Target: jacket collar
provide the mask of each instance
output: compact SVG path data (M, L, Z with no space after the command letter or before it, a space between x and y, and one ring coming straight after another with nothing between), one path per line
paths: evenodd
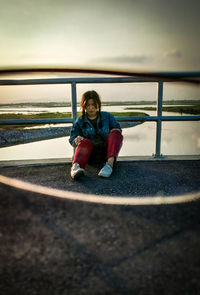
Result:
M86 122L91 123L88 117L86 116L88 115L85 115L83 121L84 122ZM98 111L97 116L97 122L101 121L100 120L100 116Z

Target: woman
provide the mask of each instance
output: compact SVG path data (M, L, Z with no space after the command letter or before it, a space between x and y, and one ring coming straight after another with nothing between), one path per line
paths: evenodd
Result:
M82 116L77 119L72 128L70 137L69 141L73 147L76 147L75 153L71 170L71 178L76 179L85 174L85 168L88 162L97 162L101 161L102 163L106 162L102 169L100 171L98 175L102 177L109 177L112 173L114 164L116 160L122 144L123 137L121 133L121 128L119 124L115 119L113 115L107 112L101 112L101 101L99 96L96 91L92 90L84 93L81 100Z

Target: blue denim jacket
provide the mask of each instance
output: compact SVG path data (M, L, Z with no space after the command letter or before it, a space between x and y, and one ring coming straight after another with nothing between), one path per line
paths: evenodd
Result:
M73 125L69 141L71 145L75 147L76 145L74 141L77 136L81 136L92 140L95 136L95 132L94 128L92 124L88 119L86 115L83 120L81 115L76 121ZM108 135L112 129L121 129L120 125L112 114L108 112L101 112L101 119L99 115L98 114L97 122L97 126L98 134L105 140L107 139ZM102 124L100 124L100 120L102 120Z

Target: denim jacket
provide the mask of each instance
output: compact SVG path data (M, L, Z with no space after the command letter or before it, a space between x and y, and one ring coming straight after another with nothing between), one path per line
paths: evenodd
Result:
M92 124L86 116L82 120L82 116L77 119L75 123L73 124L69 141L71 145L75 147L76 145L74 141L77 136L81 136L88 139L93 140L95 136L95 132L94 128ZM112 114L108 112L101 112L101 116L99 115L98 114L97 123L97 130L99 135L105 140L107 139L108 135L112 129L121 129L120 125ZM102 124L100 124L100 121L102 121Z

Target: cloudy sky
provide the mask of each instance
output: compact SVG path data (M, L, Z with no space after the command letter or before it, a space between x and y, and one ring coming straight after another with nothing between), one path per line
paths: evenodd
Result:
M199 16L200 6L200 0L89 0L8 0L0 0L0 40L1 44L0 53L0 68L22 66L59 66L100 67L136 71L200 71L200 20Z

